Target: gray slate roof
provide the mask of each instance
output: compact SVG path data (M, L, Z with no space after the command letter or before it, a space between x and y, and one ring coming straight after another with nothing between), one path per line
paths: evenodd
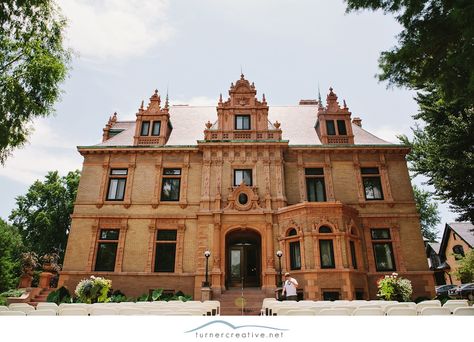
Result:
M280 121L284 140L289 140L289 145L322 145L314 128L317 116L317 106L305 105L300 106L274 106L269 108L269 121L273 123L276 121ZM205 123L209 121L213 124L217 119L217 112L215 106L172 106L170 109L170 119L173 129L167 144L171 146L190 145L197 145L197 140L203 140L204 136ZM135 121L118 121L111 129L123 129L125 130L103 143L96 145L105 147L110 146L129 146L133 145L133 138L135 131ZM355 145L392 145L394 144L383 140L366 131L353 123L352 125L354 136Z
M455 222L453 223L448 223L449 226L464 240L472 247L470 248L474 248L474 225L469 222Z

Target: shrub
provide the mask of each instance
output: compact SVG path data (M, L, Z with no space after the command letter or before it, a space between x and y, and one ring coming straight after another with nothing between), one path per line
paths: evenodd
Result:
M469 283L474 281L474 249L472 249L463 257L461 256L458 267L452 274L463 283Z
M53 302L59 305L59 304L64 303L71 303L72 301L71 295L68 289L63 286L62 287L50 293L47 298L47 302Z
M386 275L385 277L380 279L377 283L378 287L378 291L377 296L384 300L394 300L402 302L406 302L411 300L412 290L411 281L407 279L403 278L399 278L397 273L393 273L390 276Z
M89 304L94 303L105 303L111 301L108 295L112 284L111 280L100 277L91 276L89 279L84 279L80 281L76 288L75 292L80 302Z

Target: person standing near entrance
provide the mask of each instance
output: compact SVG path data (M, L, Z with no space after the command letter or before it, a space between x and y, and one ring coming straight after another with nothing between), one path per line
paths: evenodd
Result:
M297 300L297 291L298 283L295 279L290 276L290 273L286 272L285 275L285 281L283 285L282 295L285 296L286 293L286 300Z

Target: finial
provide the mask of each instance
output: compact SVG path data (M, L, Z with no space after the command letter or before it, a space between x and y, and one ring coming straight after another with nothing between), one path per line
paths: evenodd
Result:
M209 120L205 125L207 129L210 129L212 126L212 124Z
M165 102L165 107L163 108L168 109L169 107L169 100L168 91L168 87L167 90Z
M242 69L242 65L240 66L241 72L240 79L243 80L244 78L243 70Z
M333 91L333 88L331 86L329 89L330 93L334 92Z
M143 111L144 107L144 100L142 100L141 103L140 109L142 109Z
M114 112L114 113L111 119L112 122L116 122L117 120L117 112Z
M262 101L265 102L266 102L265 92L264 94L263 92L262 97Z
M219 103L222 103L223 102L222 93L220 93L219 99Z
M345 99L343 101L343 108L346 109L347 109L347 107Z
M159 90L155 89L154 94L157 95L158 95L158 91Z
M277 129L279 129L281 125L277 120L274 124L274 127Z
M323 107L322 102L320 89L319 82L318 83L318 106L321 110Z

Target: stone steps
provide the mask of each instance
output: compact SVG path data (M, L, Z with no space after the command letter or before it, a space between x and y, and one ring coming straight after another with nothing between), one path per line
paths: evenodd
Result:
M39 303L42 302L47 302L47 298L50 293L56 290L57 289L51 288L47 289L43 289L38 295L31 299L33 300L29 302L30 305L35 306Z
M220 301L220 309L221 315L259 315L262 305L263 299L267 296L258 288L250 288L248 289L244 289L242 294L242 289L230 289L223 292L218 300Z

